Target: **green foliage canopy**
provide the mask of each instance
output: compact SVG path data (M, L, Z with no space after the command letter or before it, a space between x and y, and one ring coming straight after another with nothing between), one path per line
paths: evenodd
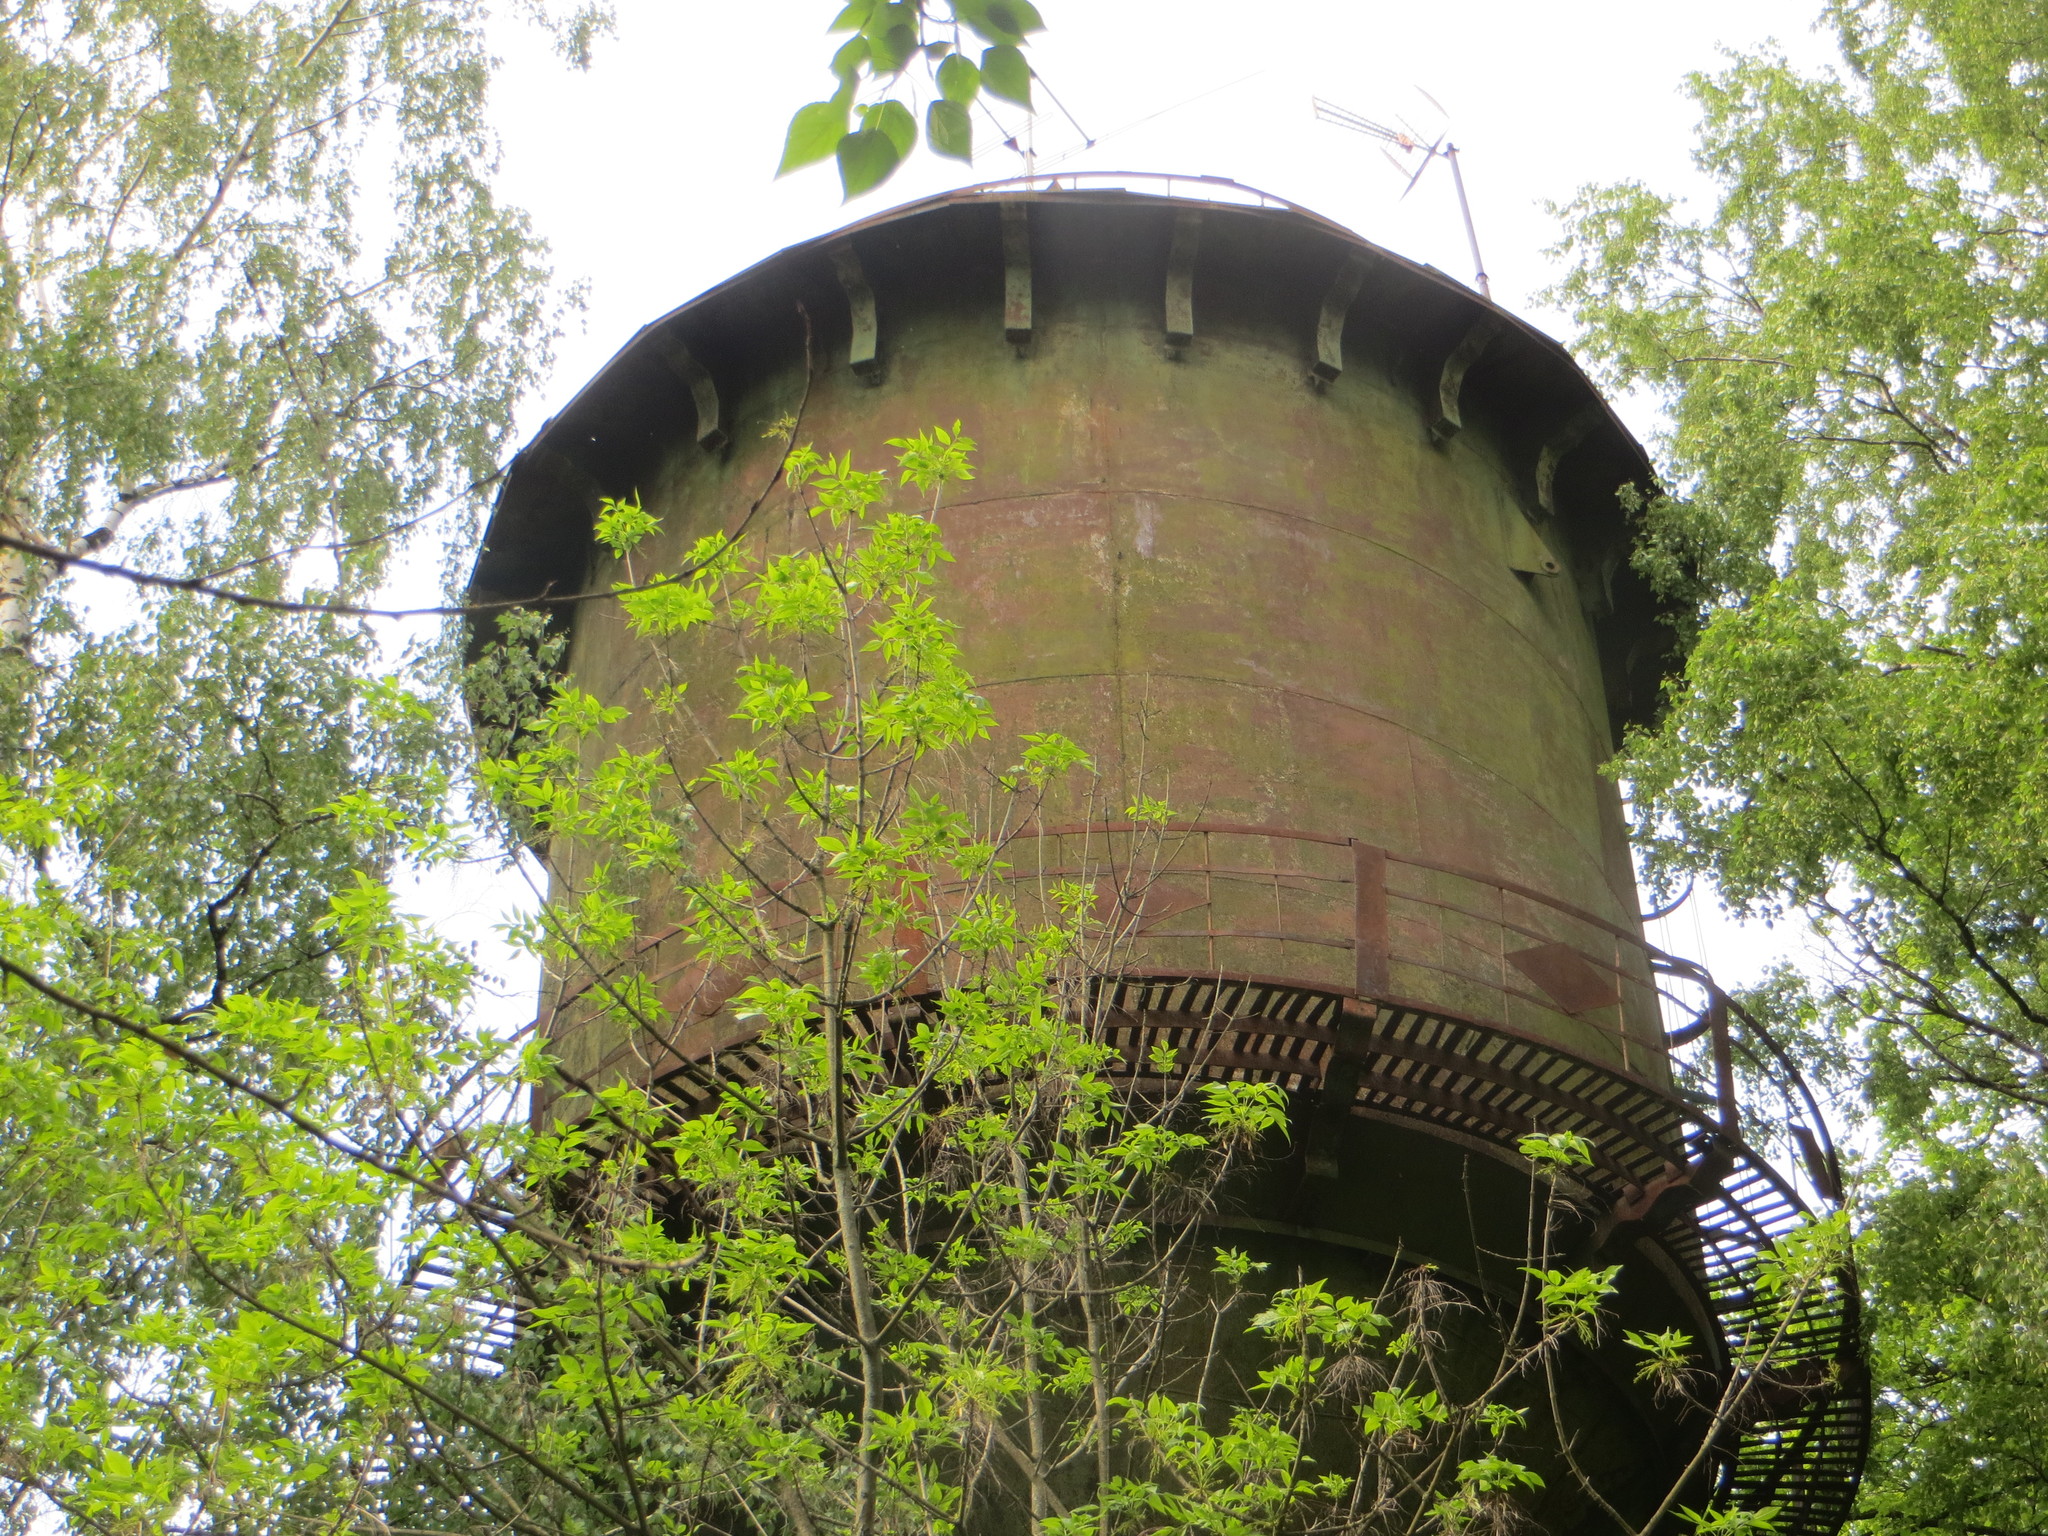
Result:
M405 1128L371 1108L407 1091L390 1057L366 1056L350 934L387 953L396 941L380 876L402 852L444 848L459 742L450 732L448 668L435 656L394 657L362 626L333 615L225 607L182 595L87 602L38 549L97 550L122 537L140 562L274 596L359 599L394 569L413 527L456 549L511 433L514 401L546 365L553 312L540 242L491 192L494 146L483 117L491 69L482 4L31 0L0 17L0 536L0 920L0 1169L0 1308L7 1330L1 1465L20 1527L59 1507L78 1521L128 1529L168 1498L213 1499L225 1526L266 1524L247 1504L324 1464L328 1409L315 1391L259 1402L236 1385L259 1376L266 1316L207 1264L293 1229L311 1245L251 1275L272 1301L323 1306L376 1271L378 1208L352 1179L406 1149ZM390 1002L427 1064L469 981L462 957L423 939ZM123 1396L157 1391L193 1411L173 1438L210 1445L207 1493L166 1474ZM522 7L580 55L603 17ZM170 1189L183 1203L174 1241L142 1212ZM259 1132L263 1117L320 1131L302 1150ZM23 975L70 1000L46 1010Z
M1719 193L1700 218L1640 185L1589 191L1563 212L1574 271L1562 286L1611 382L1654 391L1670 412L1662 447L1672 493L1643 508L1647 569L1698 614L1690 660L1663 724L1630 740L1623 758L1655 874L1669 886L1703 873L1740 912L1812 915L1836 958L1816 986L1779 991L1783 1021L1872 1110L1879 1155L1866 1172L1880 1364L1897 1373L1866 1511L1888 1529L2036 1527L2041 1469L2015 1448L2039 1445L2048 1380L2029 1337L2047 1297L2038 1263L1993 1236L2040 1201L2048 1061L2048 434L2048 22L2038 9L1970 0L1842 0L1828 9L1842 66L1816 75L1758 55L1691 83L1705 119L1699 159Z
M71 841L41 865L88 926L74 941L108 979L134 977L168 1008L197 1006L259 976L272 987L324 994L318 919L337 883L393 838L329 810L339 797L391 776L447 784L446 710L410 710L369 632L335 617L232 610L180 596L84 607L59 566L18 545L97 550L123 535L140 563L229 581L257 595L358 599L389 573L412 528L457 547L474 511L467 493L494 478L517 398L546 365L553 320L540 243L489 188L495 150L483 117L490 69L481 4L375 7L356 0L254 4L145 0L121 5L34 3L12 8L0 33L0 118L9 126L0 197L0 526L18 546L0 549L0 750L18 793L46 794L76 779ZM560 18L527 6L580 56L602 16L587 8Z
M281 542L338 541L345 579L375 574L395 511L492 472L512 400L546 362L545 275L524 218L492 197L493 146L482 119L489 69L479 4L377 7L358 0L243 5L167 0L117 6L49 1L12 7L0 36L0 114L9 134L0 185L0 490L11 516L51 541L103 544L126 517L185 491L214 490L153 533L157 544L219 564L275 555ZM563 22L563 44L580 55L600 17L588 8Z

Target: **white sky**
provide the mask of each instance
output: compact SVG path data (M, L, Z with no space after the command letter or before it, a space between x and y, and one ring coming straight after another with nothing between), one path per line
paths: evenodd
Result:
M1543 202L1566 200L1583 184L1633 178L1680 194L1704 187L1689 161L1695 114L1680 85L1686 72L1717 67L1723 47L1754 48L1772 39L1802 62L1830 57L1829 41L1811 31L1817 0L1543 0L1396 5L1299 0L1285 8L1215 0L1038 0L1049 27L1029 48L1036 70L1099 145L1056 168L1222 174L1304 204L1401 253L1470 280L1451 184L1439 164L1404 203L1401 179L1371 139L1313 120L1314 94L1384 122L1449 131L1458 146L1496 297L1555 332L1563 323L1533 300L1554 273L1543 252L1557 237ZM844 208L829 163L774 181L786 121L795 107L830 93L828 21L838 0L753 0L729 6L618 0L619 28L586 75L565 70L531 33L506 28L496 116L504 139L503 194L531 211L564 276L589 283L587 328L566 340L554 388L529 411L535 427L642 324L751 262L848 220L944 188L1021 174L1022 163L975 114L981 158L973 168L922 154L879 191ZM1079 144L1073 129L1042 101L1035 136L1043 165ZM997 104L1007 125L1020 127L1023 113ZM1447 124L1417 90L1446 108Z
M1222 174L1314 208L1387 247L1469 281L1471 271L1450 182L1437 165L1410 197L1374 141L1314 120L1309 101L1317 94L1370 118L1450 135L1458 147L1496 299L1560 336L1565 322L1534 297L1556 274L1544 251L1558 236L1544 205L1591 183L1636 179L1666 193L1706 195L1690 159L1695 112L1681 85L1688 71L1717 69L1724 50L1777 45L1802 64L1832 59L1831 41L1813 30L1813 0L1545 0L1488 0L1403 6L1300 0L1284 8L1215 0L1037 0L1049 27L1028 50L1038 73L1099 146L1053 164L1080 140L1045 101L1032 133L1044 169ZM849 220L945 188L1020 174L1023 166L977 113L981 159L971 168L923 154L880 191L844 208L830 164L774 181L786 121L795 107L828 94L831 0L749 0L733 6L618 0L619 28L584 75L567 70L533 33L505 22L495 113L503 140L502 195L527 209L554 249L559 276L588 285L585 325L563 339L552 385L526 405L528 436L642 325L746 265ZM1707 962L1725 984L1739 985L1800 944L1792 932L1737 928L1702 899L1652 932L1654 940ZM456 928L477 936L520 892L516 884L477 881L422 897ZM1642 402L1620 402L1639 433L1654 430L1654 413ZM506 977L508 1013L532 995L517 972ZM1023 114L1000 109L1012 131Z

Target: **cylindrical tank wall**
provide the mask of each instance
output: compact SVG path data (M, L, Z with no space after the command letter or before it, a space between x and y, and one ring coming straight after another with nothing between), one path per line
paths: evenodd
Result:
M1097 802L1059 806L1004 851L1021 884L1123 857L1122 809L1139 792L1168 800L1181 815L1134 910L1133 971L1228 984L1119 983L1114 1042L1131 1063L1186 1019L1238 1010L1285 1027L1240 1030L1214 1060L1297 1089L1287 1151L1220 1193L1204 1223L1276 1264L1370 1291L1396 1262L1424 1261L1507 1317L1520 1294L1531 1185L1515 1137L1551 1123L1624 1129L1599 1171L1605 1199L1685 1158L1640 927L1621 804L1601 770L1622 725L1652 703L1670 638L1628 567L1618 487L1646 468L1563 354L1453 285L1295 212L1047 193L944 201L785 253L644 332L522 459L502 500L474 591L480 598L605 589L627 573L591 545L596 495L639 496L662 530L635 553L634 573L676 569L701 535L745 527L776 551L807 531L773 481L788 436L880 467L888 439L956 421L978 441L975 480L950 489L940 520L952 555L939 597L997 720L1001 763L1024 731L1062 731L1095 757ZM577 606L568 669L578 687L627 713L589 752L651 745L650 689L686 677L686 724L707 756L749 739L731 716L733 654L701 632L655 649L612 603ZM1692 1460L1699 1425L1638 1387L1625 1349L1614 1340L1562 1350L1557 1399L1605 1496L1640 1523ZM678 1007L659 1046L558 992L549 1043L576 1083L666 1068L745 1039L746 1022ZM1614 1310L1622 1328L1683 1330L1719 1350L1693 1250L1623 1233ZM650 890L633 962L668 1004L697 997L706 977ZM1607 1521L1547 1459L1542 1527L1590 1533ZM1559 1240L1592 1251L1614 1232L1589 1194ZM1451 1347L1455 1369L1483 1370L1499 1346L1478 1327ZM571 875L589 850L551 849Z
M692 349L724 356L719 372L735 446L712 454L693 441L672 380L638 454L605 488L639 493L664 530L638 558L671 569L699 535L737 525L770 479L781 445L761 425L800 409L800 439L880 463L885 439L957 418L979 442L976 480L953 491L941 522L955 556L940 604L962 623L967 660L1006 734L1058 729L1094 753L1115 806L1139 790L1169 799L1194 828L1149 900L1139 962L1165 972L1251 974L1374 991L1538 1034L1582 1056L1663 1081L1660 1025L1642 956L1621 805L1599 767L1615 747L1612 602L1615 487L1632 466L1610 446L1553 462L1550 486L1537 485L1544 444L1587 407L1584 381L1520 334L1488 338L1480 306L1393 266L1366 273L1342 333L1342 374L1322 389L1310 385L1317 313L1349 254L1321 228L1240 209L1202 209L1191 291L1193 339L1170 348L1165 331L1176 209L1126 200L1035 200L1028 209L1032 327L1027 345L1006 341L997 206L952 207L856 233L850 246L878 315L875 367L852 368L843 254L821 292L798 275L697 306ZM646 648L614 606L592 605L577 615L570 669L582 689L635 710L649 678ZM1018 869L1074 867L1069 838L1008 854ZM1381 969L1368 979L1360 908L1381 900ZM1443 423L1445 377L1476 333L1482 342L1452 392L1462 431ZM721 663L686 663L715 730ZM793 319L796 298L808 300L810 354ZM570 1048L587 1065L605 1054L593 1040ZM1370 871L1353 844L1386 854ZM618 574L599 556L594 585Z

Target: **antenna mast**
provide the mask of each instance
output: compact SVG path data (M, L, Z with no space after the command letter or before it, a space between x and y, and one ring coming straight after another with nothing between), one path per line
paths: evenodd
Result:
M1478 286L1483 296L1491 302L1492 297L1489 278L1482 259L1455 144L1446 142L1440 152L1450 165Z
M1314 115L1319 119L1378 140L1399 150L1404 154L1420 151L1425 159L1410 179L1402 197L1412 190L1434 158L1443 158L1449 162L1478 288L1483 297L1491 301L1490 281L1483 262L1460 166L1457 146L1440 137L1433 143L1425 144L1414 134L1392 128L1318 98L1312 98ZM1389 153L1388 159L1405 172L1406 168Z

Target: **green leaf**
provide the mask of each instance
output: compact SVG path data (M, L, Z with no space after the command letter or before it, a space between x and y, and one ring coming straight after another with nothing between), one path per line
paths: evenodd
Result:
M861 29L866 26L876 6L876 0L850 0L827 28L827 33Z
M1044 25L1037 9L1026 0L956 0L955 11L960 20L985 41L993 44L1020 45L1028 34L1042 30Z
M953 100L939 100L931 103L928 109L926 131L929 146L935 154L971 163L973 154L971 118L967 106Z
M1030 0L994 0L986 7L990 22L1020 38L1044 30L1044 23L1040 14Z
M863 31L872 47L872 67L875 73L885 75L899 73L920 47L920 31L917 7L900 3L877 7Z
M899 101L889 100L863 110L863 128L882 132L896 148L899 158L908 156L914 150L917 140L917 129L915 121L907 107Z
M831 156L848 131L850 103L847 93L843 91L830 100L809 104L799 109L791 119L777 176L782 176Z
M908 28L898 27L870 37L872 52L872 70L878 75L893 75L901 73L911 57L918 52L916 33Z
M651 534L660 531L660 520L646 512L637 493L629 500L602 498L595 533L598 541L610 548L615 558L624 556Z
M850 83L862 65L867 64L873 55L868 38L857 36L841 46L832 59L830 67L833 74L844 83Z
M997 45L983 51L980 70L982 83L991 94L1026 107L1031 105L1031 69L1019 49L1009 45Z
M888 179L902 162L902 152L888 134L877 129L865 128L857 132L848 133L839 140L835 150L845 199L849 200L872 189Z
M900 27L907 27L915 31L919 20L917 6L901 0L891 0L891 3L874 6L862 30L872 37Z
M1482 1492L1507 1492L1519 1486L1539 1488L1544 1486L1541 1476L1520 1464L1499 1456L1491 1455L1461 1462L1458 1471L1459 1480Z
M936 83L945 101L965 105L971 103L979 92L981 84L981 73L978 67L964 56L955 54L946 58L936 69Z

